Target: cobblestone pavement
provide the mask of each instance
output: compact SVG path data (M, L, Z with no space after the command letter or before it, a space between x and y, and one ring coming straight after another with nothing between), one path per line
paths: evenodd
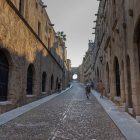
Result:
M97 101L94 96L91 96L89 100L86 99L84 88L80 84L75 82L73 88L65 93L60 95L53 99L28 112L9 122L1 126L0 127L0 140L125 140L125 139L119 130L112 121L101 106Z

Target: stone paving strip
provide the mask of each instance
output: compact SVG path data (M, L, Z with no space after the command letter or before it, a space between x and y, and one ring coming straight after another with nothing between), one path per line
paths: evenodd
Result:
M115 104L111 101L106 98L101 99L100 96L100 95L97 91L93 91L93 95L95 96L98 101L102 106L108 114L110 117L114 122L126 138L128 140L140 140L140 123L130 115L126 112L120 112Z
M2 125L10 121L23 114L37 107L42 104L47 102L48 101L49 101L54 98L61 94L65 93L67 91L73 87L71 86L72 87L68 88L60 93L56 93L49 96L45 97L41 99L28 104L21 107L19 107L10 111L7 112L0 115L0 125Z

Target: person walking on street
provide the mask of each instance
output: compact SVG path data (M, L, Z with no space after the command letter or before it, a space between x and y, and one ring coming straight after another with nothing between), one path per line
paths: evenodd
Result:
M98 91L99 91L101 95L100 94L100 98L103 98L103 96L105 88L103 83L101 79L98 84Z
M92 91L94 88L94 83L95 82L91 81L91 85Z
M87 99L89 99L90 94L91 90L90 84L87 84L85 88L86 92Z

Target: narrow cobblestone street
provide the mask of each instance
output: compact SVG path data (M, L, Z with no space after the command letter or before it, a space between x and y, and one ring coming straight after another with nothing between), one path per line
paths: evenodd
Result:
M125 139L119 130L98 102L94 96L90 97L90 100L87 100L84 92L84 88L78 82L74 82L72 88L68 91L47 102L32 110L7 123L1 126L0 127L0 140L123 140Z

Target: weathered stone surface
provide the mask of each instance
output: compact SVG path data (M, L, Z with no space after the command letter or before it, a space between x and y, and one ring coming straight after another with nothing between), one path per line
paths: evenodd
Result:
M65 71L69 69L63 66L65 59L67 60L67 57L63 58L65 49L65 44L59 45L54 50L54 44L58 43L55 32L52 26L48 25L51 23L46 11L41 12L41 8L40 4L38 10L36 10L35 5L36 4L34 0L26 1L25 8L27 13L22 17L18 11L19 9L18 5L20 1L16 0L13 1L16 7L8 0L1 0L0 3L0 51L2 51L7 58L9 65L8 93L8 101L12 101L13 105L17 106L36 99L41 96L42 90L42 75L44 71L46 74L45 92L48 94L54 92L57 88L57 79L65 81L65 77L63 77ZM33 64L34 73L33 78L33 93L34 97L30 98L26 96L27 84L27 70L30 64ZM41 27L40 31L41 35L38 34L38 20L41 21ZM50 38L50 43L48 43L48 35L46 39L46 34L49 34ZM52 74L54 78L52 82L51 81ZM67 85L68 81L66 82L63 86ZM54 84L53 85L51 90L51 83ZM48 47L52 54L47 49ZM45 26L47 23L48 27Z
M129 108L133 108L133 116L140 116L140 93L139 95L140 87L140 73L139 71L140 67L140 39L140 32L139 34L140 26L140 5L139 0L113 0L111 1L101 0L97 16L97 22L95 32L96 32L95 39L94 55L93 62L93 71L90 77L87 76L88 80L93 79L97 82L102 79L106 88L106 96L115 101L117 95L121 98L116 102L120 105L126 104L126 111ZM103 58L102 63L101 58Z

